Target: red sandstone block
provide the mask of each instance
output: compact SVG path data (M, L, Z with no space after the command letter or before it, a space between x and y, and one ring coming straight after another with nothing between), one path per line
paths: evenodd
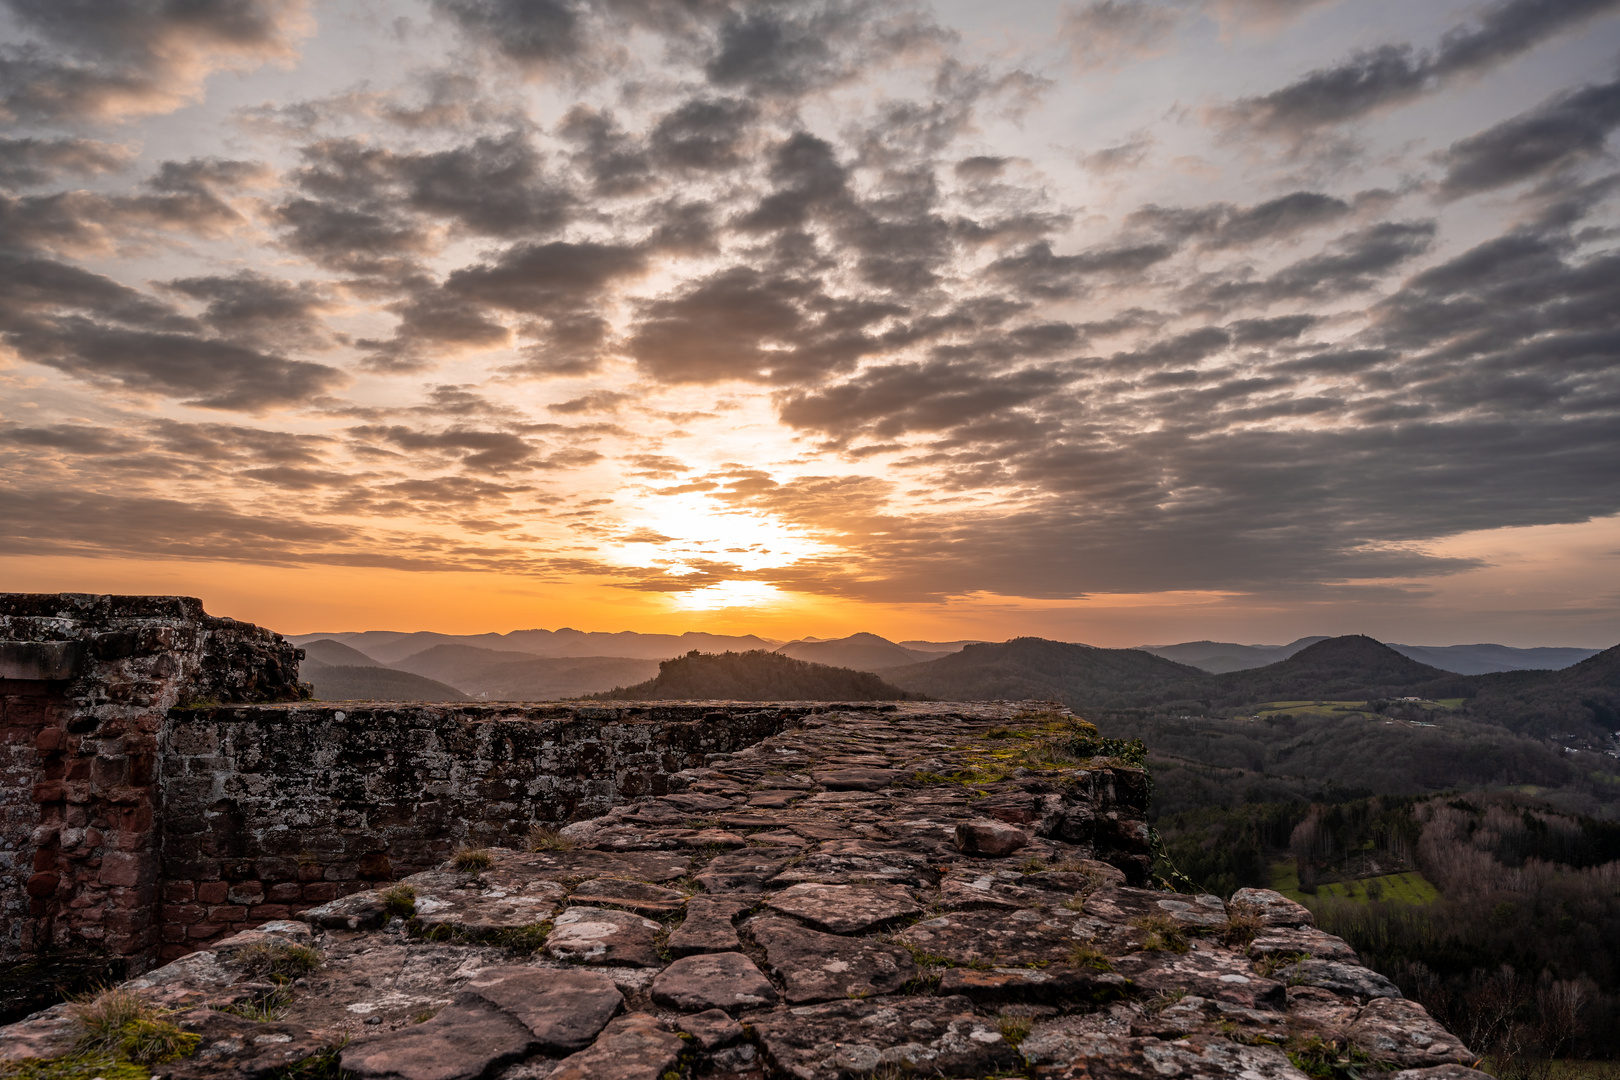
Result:
M196 890L196 897L198 901L207 904L221 904L226 901L228 889L228 883L221 881L198 883Z
M132 887L150 883L156 876L156 859L150 855L119 851L106 853L102 860L98 879L103 885Z
M254 920L286 919L290 917L290 910L287 905L275 904L260 904L248 909L249 919Z
M298 880L302 882L319 881L323 880L324 874L324 868L321 864L300 862L298 870Z
M371 887L370 883L362 881L348 881L339 884L340 895L347 896L359 892L365 891Z
M34 741L37 750L48 753L56 751L62 746L64 734L60 728L48 726L39 731Z
M182 925L171 925L163 925L161 932L161 938L164 942L175 943L184 941L186 936L186 927Z
M89 780L92 774L93 766L96 759L80 757L65 763L64 779L71 781L82 781Z
M220 905L208 907L208 918L214 921L229 923L245 921L247 917L247 907L233 905Z
M150 802L142 805L117 809L110 816L115 828L133 831L144 832L151 830L154 823L154 810Z
M168 963L188 955L195 950L184 945L166 944L160 949L159 956L161 962Z
M151 846L152 836L150 832L143 832L119 830L111 834L112 845L120 850L127 851L136 851L145 850Z
M182 904L191 902L197 898L197 891L195 883L182 881L173 881L165 884L163 888L163 898L166 902Z
M336 884L323 882L316 882L302 886L302 893L303 899L313 904L323 904L336 899L338 891Z
M230 886L228 890L227 897L230 902L236 904L255 904L263 902L265 889L262 882L256 881L242 881Z
M64 797L64 785L59 781L49 781L34 785L32 793L32 800L36 803L61 801Z
M289 882L273 885L269 890L267 896L268 900L275 903L286 903L299 900L302 895L302 887L295 883Z
M195 904L165 904L160 907L160 917L166 923L187 925L201 921L207 916L207 910L204 906Z
M59 875L52 873L36 873L30 877L26 887L27 894L32 897L41 898L49 897L54 894L60 881Z
M188 927L186 932L189 939L196 940L211 938L219 934L226 928L220 924L212 923L196 923Z

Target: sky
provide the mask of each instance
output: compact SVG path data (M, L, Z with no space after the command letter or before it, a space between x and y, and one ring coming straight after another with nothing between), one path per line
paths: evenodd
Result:
M1256 643L1352 631L1410 644L1611 645L1620 640L1620 0L1081 0L1069 3L872 0L0 0L0 589L197 594L211 610L285 631L581 629L951 639L1029 634L1115 647L1208 638Z

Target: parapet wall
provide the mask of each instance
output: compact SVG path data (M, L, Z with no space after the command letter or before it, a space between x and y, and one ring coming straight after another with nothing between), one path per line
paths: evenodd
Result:
M0 959L14 959L52 945L90 945L120 956L152 958L156 946L158 759L160 733L170 708L187 701L270 701L300 697L296 667L301 654L280 636L250 624L209 616L195 598L111 596L84 594L0 594L0 940Z
M598 816L628 798L668 794L670 775L756 743L819 707L811 705L462 706L307 704L175 710L163 729L159 749L162 802L162 956L170 960L248 922L280 917L441 863L457 846L523 847L532 824Z

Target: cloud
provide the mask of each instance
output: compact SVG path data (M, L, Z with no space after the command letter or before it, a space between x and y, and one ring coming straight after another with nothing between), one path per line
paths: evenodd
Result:
M27 138L0 138L0 188L13 190L44 185L64 176L91 176L117 171L126 167L134 155L129 148L81 138Z
M1454 198L1506 186L1602 153L1609 133L1620 123L1620 80L1563 93L1537 107L1451 145L1441 158L1448 168L1439 188L1445 198Z
M1180 18L1180 12L1143 0L1088 0L1064 7L1058 38L1068 47L1074 64L1083 71L1116 69L1130 62L1163 53Z
M1457 26L1443 35L1435 49L1419 52L1409 45L1390 44L1357 52L1334 66L1313 70L1287 86L1264 95L1236 100L1218 113L1227 127L1294 140L1306 138L1322 128L1355 120L1383 108L1409 101L1458 77L1475 74L1521 54L1552 37L1620 5L1620 0L1565 0L1556 4L1540 0L1501 0L1484 8L1474 22Z
M719 24L714 47L704 67L709 81L717 87L737 87L765 97L797 97L850 80L875 65L889 63L908 54L934 50L950 38L922 9L904 3L882 4L865 0L797 0L791 3L763 3L730 13Z
M0 118L26 122L101 120L170 111L199 96L206 76L217 70L241 70L294 57L299 40L312 28L305 0L196 0L192 2L121 2L63 5L44 0L6 0L5 7L27 37L0 47Z
M1245 246L1285 238L1314 227L1333 222L1351 214L1352 206L1341 199L1318 192L1297 191L1247 208L1222 203L1193 208L1161 207L1151 204L1133 212L1127 218L1128 225L1150 228L1176 240L1200 239L1205 248L1215 249Z

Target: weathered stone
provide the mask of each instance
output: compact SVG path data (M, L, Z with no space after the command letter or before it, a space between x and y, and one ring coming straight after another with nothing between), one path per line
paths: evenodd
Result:
M557 912L563 897L563 889L551 881L533 881L521 893L509 894L500 891L482 892L467 890L420 893L416 896L413 918L420 931L430 934L442 928L469 940L483 940L542 923Z
M553 879L611 876L660 883L674 880L688 874L691 863L689 856L672 852L609 852L590 850L576 850L510 854L496 852L497 870L504 870L527 877L542 877Z
M263 1023L208 1008L195 1008L171 1017L172 1021L184 1030L200 1037L197 1049L188 1057L164 1065L162 1071L175 1080L260 1080L310 1057L324 1048L320 1040L300 1026L276 1022Z
M1004 965L1046 962L1066 957L1072 947L1083 942L1074 929L1077 917L1059 908L1055 911L1019 910L1014 912L984 911L960 912L914 924L898 934L898 940L926 952L942 956L959 965L983 964Z
M763 916L752 920L747 927L755 941L765 949L770 967L783 980L786 1000L795 1004L830 1000L852 996L891 993L901 988L918 973L908 950L862 938L852 938L813 931L781 917Z
M1030 834L1019 828L997 821L977 821L958 824L955 828L954 837L956 847L965 854L984 857L1003 857L1028 845L1030 841Z
M1359 964L1359 957L1344 940L1311 927L1295 928L1276 927L1263 930L1249 946L1248 955L1254 959L1270 956L1294 956L1301 955L1315 959L1332 960L1350 964Z
M1214 931L1224 929L1229 922L1225 906L1219 897L1207 894L1185 898L1175 897L1157 899L1156 906L1182 929L1189 931Z
M658 924L631 912L581 906L570 908L557 917L546 942L546 949L556 959L580 963L650 967L658 964L655 942Z
M738 892L755 893L761 891L765 883L781 870L792 855L792 851L770 848L751 848L734 853L716 856L695 878L710 893Z
M940 995L961 995L976 1001L1046 1002L1071 997L1082 997L1089 1000L1124 991L1127 984L1122 976L1089 968L1076 968L1063 964L1054 964L1043 968L1007 967L984 969L953 967L943 971L938 989Z
M1277 972L1277 977L1293 984L1319 987L1360 1002L1365 1002L1379 998L1402 998L1400 990L1384 976L1368 969L1351 964L1328 960L1312 959L1290 965Z
M1461 1065L1451 1064L1418 1069L1408 1069L1396 1072L1390 1076L1389 1080L1495 1080L1487 1074Z
M804 883L792 886L771 896L767 902L770 907L798 918L814 928L838 934L854 934L890 925L923 911L905 888L897 886L859 886Z
M341 1054L341 1067L361 1080L478 1080L499 1064L516 1061L528 1055L536 1043L529 1029L514 1017L475 994L460 995L429 1021L376 1037L350 1043Z
M749 958L737 952L689 956L675 961L655 978L651 985L651 995L654 1002L664 1007L684 1012L700 1012L716 1008L731 1012L770 1004L778 997L773 987Z
M697 954L736 951L741 945L733 920L736 915L752 906L753 901L737 897L696 895L688 899L683 922L670 935L667 944L669 951L677 957Z
M1432 1018L1419 1002L1389 997L1370 1000L1347 1032L1349 1042L1375 1060L1408 1069L1448 1065L1471 1065L1479 1059Z
M464 994L474 994L518 1020L529 1030L539 1051L550 1054L572 1053L589 1045L623 1005L623 996L609 977L597 971L537 969L530 966L481 969L466 982Z
M613 1020L592 1046L563 1060L549 1076L549 1080L658 1080L675 1065L684 1046L679 1036L668 1031L653 1017L644 1013L635 1013Z
M582 883L575 888L570 898L574 901L623 907L644 914L661 914L679 910L687 900L686 895L678 891L644 883L615 877L599 877Z
M875 792L891 784L901 774L895 770L882 768L845 768L813 772L811 777L829 791L856 791Z
M704 1050L711 1051L734 1042L743 1037L744 1030L741 1024L722 1009L711 1009L679 1019L680 1029L693 1037Z
M1256 911L1267 926L1282 927L1315 926L1315 917L1307 908L1273 890L1254 888L1244 888L1236 891L1228 903L1233 907L1245 907Z
M1062 1023L1038 1024L1019 1048L1040 1080L1099 1080L1115 1078L1138 1080L1175 1080L1199 1078L1231 1077L1235 1080L1306 1080L1305 1074L1293 1066L1281 1048L1273 1046L1248 1046L1220 1039L1165 1041L1155 1037L1136 1038L1118 1034L1067 1030Z
M927 888L937 883L938 876L927 853L913 850L901 845L861 839L826 841L769 880L769 885L779 887L809 882L828 884L893 884Z
M1169 951L1138 952L1114 959L1112 965L1115 971L1131 980L1139 989L1149 992L1173 992L1177 990L1251 1009L1281 1010L1287 1004L1286 989L1283 983L1257 975L1241 955L1225 950L1199 948L1180 954Z
M970 1001L960 997L882 997L864 1000L849 1000L797 1008L780 1009L750 1019L767 1060L779 1071L802 1080L830 1080L855 1074L868 1074L882 1068L928 1076L980 1077L1012 1070L1018 1065L1018 1055L991 1020L975 1015Z
M802 791L770 790L753 792L748 798L748 805L765 809L782 809L806 797L806 793Z
M306 910L299 914L298 918L313 925L328 929L362 930L379 928L388 918L381 892L374 890L365 890Z

